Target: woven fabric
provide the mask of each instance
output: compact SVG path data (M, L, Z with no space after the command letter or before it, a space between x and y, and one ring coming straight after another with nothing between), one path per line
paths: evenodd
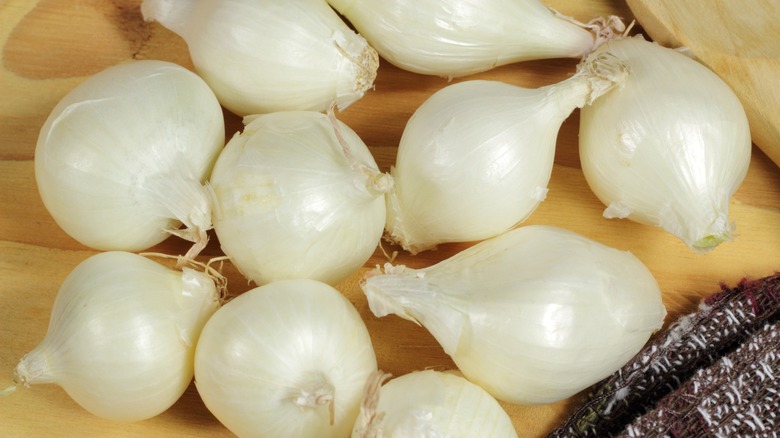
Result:
M674 437L721 436L777 436L780 425L777 419L777 394L780 390L780 368L778 364L778 322L780 318L780 274L758 280L743 281L734 288L725 288L703 300L696 311L680 318L645 346L632 360L611 376L593 387L584 404L559 428L549 437L669 436ZM732 398L740 403L730 403L729 411L717 410L716 401L722 405ZM755 433L750 433L751 425L757 427Z
M718 437L748 437L767 436L780 430L780 343L780 323L766 325L732 352L716 361L712 366L697 370L692 377L677 389L663 397L652 410L634 420L618 437L622 438L662 436L679 437L711 436Z

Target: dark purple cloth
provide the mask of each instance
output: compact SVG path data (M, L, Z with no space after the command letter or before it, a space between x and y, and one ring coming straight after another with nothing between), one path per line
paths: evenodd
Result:
M667 330L655 337L630 361L614 374L593 387L583 405L559 428L551 433L549 437L619 437L777 436L780 426L779 414L780 368L778 364L780 319L780 274L756 280L744 280L734 288L723 286L721 291L704 299L696 311L677 319Z

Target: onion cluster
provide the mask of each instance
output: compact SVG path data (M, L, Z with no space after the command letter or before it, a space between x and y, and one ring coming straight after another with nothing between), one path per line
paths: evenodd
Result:
M707 69L675 51L619 32L625 29L615 18L581 24L534 1L490 0L476 6L454 2L410 1L330 1L360 34L354 32L324 0L275 1L223 0L192 2L144 0L141 11L186 40L196 72L162 61L134 61L112 67L91 77L62 99L42 127L35 155L36 178L45 207L68 235L99 252L77 266L59 289L46 336L16 367L16 384L56 383L94 415L124 422L151 418L171 406L193 379L207 407L228 429L241 436L467 436L492 430L495 437L518 435L499 403L548 403L567 398L600 380L627 362L665 321L662 293L651 272L637 257L561 228L520 225L546 197L559 128L576 108L581 108L580 153L587 182L607 207L604 214L664 228L701 253L732 237L727 204L744 177L750 157L750 136L744 111L731 90ZM493 81L467 81L443 87L416 110L403 131L394 168L384 174L357 133L334 116L373 87L379 55L405 70L448 77L467 75L509 62L556 57L581 57L575 73L561 83L530 89ZM356 308L334 287L363 267L383 237L413 254L446 242L479 242L453 257L421 270L389 263L366 274L359 284L375 317L394 314L426 327L463 374L421 371L384 382L367 329ZM213 230L227 259L256 287L225 303L220 273L195 260ZM174 270L138 254L171 235L194 242ZM226 141L221 106L245 118L243 130Z

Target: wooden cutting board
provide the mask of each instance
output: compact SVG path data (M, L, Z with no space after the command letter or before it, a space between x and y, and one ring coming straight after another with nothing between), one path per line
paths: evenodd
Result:
M652 39L668 47L688 47L694 56L720 76L734 90L741 100L749 118L753 140L776 164L780 165L780 1L774 0L626 0L637 20Z

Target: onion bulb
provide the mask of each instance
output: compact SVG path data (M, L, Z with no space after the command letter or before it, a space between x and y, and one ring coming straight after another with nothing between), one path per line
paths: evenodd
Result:
M380 372L369 381L359 416L352 433L352 438L367 438L446 437L451 438L484 436L494 438L514 438L518 436L508 415L495 399L482 388L454 373L426 370L413 372L393 379L381 386L381 382L390 376Z
M214 201L214 227L224 253L247 278L261 284L281 279L308 278L334 284L347 277L364 264L376 249L381 238L386 216L384 194L392 185L392 178L378 170L370 151L354 131L333 116L311 111L286 111L246 118L244 131L231 139L217 161L210 180Z
M624 25L614 18L607 22L597 20L589 24L581 24L552 10L537 0L485 0L475 1L441 0L327 0L333 7L348 19L358 31L384 59L402 69L417 73L447 77L458 77L485 71L501 65L527 60L555 58L580 58L590 52L607 34L622 30Z
M601 46L596 53L609 52L620 58L631 71L622 87L606 94L582 111L580 123L580 155L584 174L591 189L606 206L604 216L608 218L627 218L641 223L660 227L678 238L696 252L706 252L732 237L733 226L728 217L729 201L746 176L751 154L751 138L746 114L736 95L718 76L696 61L678 52L637 37L614 39Z
M35 176L40 195L46 208L63 230L82 244L98 250L141 251L161 242L173 233L196 243L189 255L194 256L208 242L207 232L211 227L211 212L208 194L203 185L225 141L223 111L212 91L197 75L176 64L162 61L145 60L116 65L94 75L68 93L55 107L41 129L35 152Z
M406 125L399 144L395 166L390 170L396 184L387 197L387 238L413 253L432 248L441 243L475 241L495 236L525 220L545 198L553 166L557 135L562 124L575 109L597 100L599 96L624 80L625 70L614 57L604 54L579 65L576 73L562 82L534 89L529 89L496 81L471 80L447 86L430 96L414 113Z
M377 370L376 358L367 329L356 309L339 291L323 283L302 279L279 281L255 288L238 296L218 310L204 327L195 355L195 379L197 390L207 407L221 423L238 436L287 437L347 437L358 414L366 381Z
M518 228L475 245L430 267L417 269L387 264L368 273L361 284L373 314L379 317L394 314L422 325L431 333L468 379L484 388L497 399L512 403L548 403L565 399L606 377L628 361L662 325L666 314L657 282L641 261L631 254L604 245L567 230L551 226L533 225Z
M213 89L223 106L240 116L288 110L305 110L324 111L334 105L342 110L361 98L373 85L378 65L378 54L364 39L349 28L324 0L204 0L200 1L144 0L140 8L146 21L156 21L177 34L186 41L195 69Z
M61 386L79 405L96 416L117 421L140 421L160 414L176 402L192 381L195 347L202 327L219 306L220 296L215 283L209 275L187 267L173 270L139 255L126 252L113 251L99 253L81 262L66 278L56 296L47 333L41 342L21 359L15 370L15 383L26 385L51 383Z

